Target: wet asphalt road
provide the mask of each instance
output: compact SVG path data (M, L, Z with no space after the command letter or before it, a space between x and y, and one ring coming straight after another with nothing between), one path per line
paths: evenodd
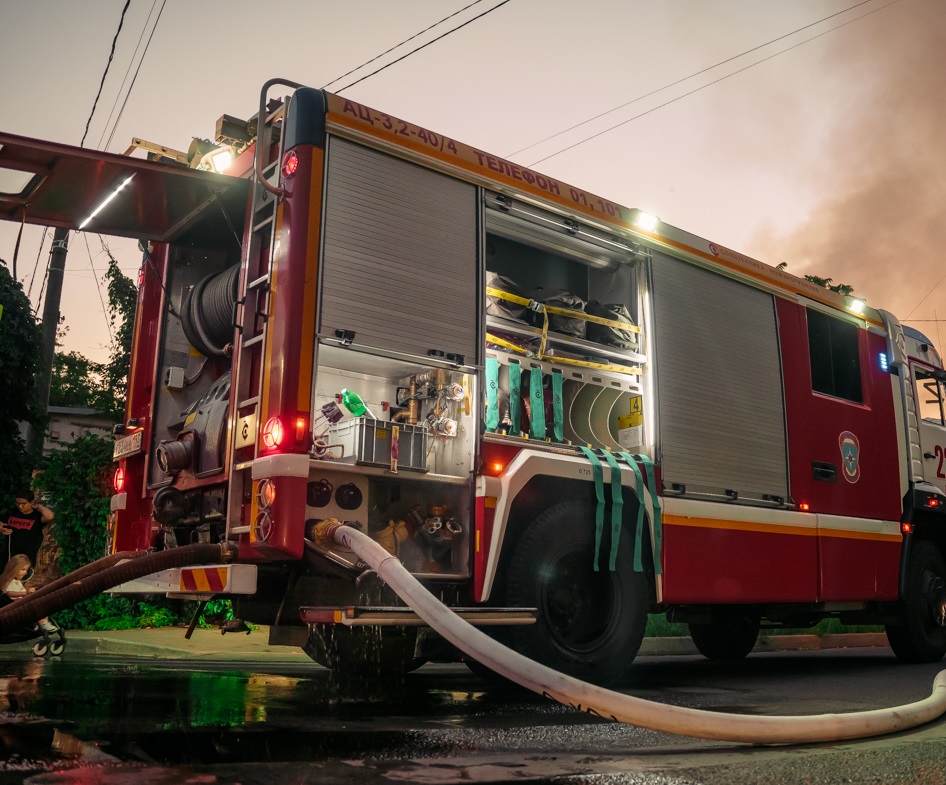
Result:
M400 683L340 685L318 666L211 663L73 656L36 661L25 651L0 651L0 768L0 784L122 783L174 785L228 783L446 783L477 782L662 783L668 785L729 785L733 783L908 783L946 785L946 719L913 731L869 741L767 748L695 740L605 722L504 685L488 685L459 665L426 665ZM720 666L692 656L640 658L629 693L667 703L749 714L792 714L838 712L894 706L927 697L939 666L897 665L886 648L795 653L759 653L737 666Z

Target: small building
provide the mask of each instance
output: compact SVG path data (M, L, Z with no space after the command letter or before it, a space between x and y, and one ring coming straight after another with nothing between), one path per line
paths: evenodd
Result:
M104 436L109 436L115 423L114 419L93 409L89 408L58 406L49 406L47 410L49 417L49 423L44 437L43 454L48 455L51 451L63 448L88 433Z

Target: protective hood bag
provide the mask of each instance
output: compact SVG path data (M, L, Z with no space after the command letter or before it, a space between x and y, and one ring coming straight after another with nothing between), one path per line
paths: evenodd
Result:
M487 315L523 322L527 320L527 307L504 299L487 295L486 311ZM486 271L486 287L498 290L521 297L526 296L523 290L512 280L494 272Z
M585 301L576 295L561 289L545 289L540 287L529 294L531 299L549 306L585 312ZM556 332L584 339L586 335L587 322L582 319L553 314L549 314L549 329ZM542 316L538 315L540 321Z
M610 347L631 350L636 350L638 344L637 339L637 333L619 328L588 322L587 331L588 340ZM634 325L634 322L626 306L621 303L601 303L593 299L586 307L586 311L589 315Z

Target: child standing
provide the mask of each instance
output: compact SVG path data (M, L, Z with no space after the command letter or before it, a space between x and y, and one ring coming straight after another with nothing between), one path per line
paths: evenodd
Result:
M32 591L25 588L22 582L32 566L30 558L23 554L17 554L10 558L0 576L0 590L6 593L10 598L15 599L23 597ZM59 629L46 618L39 621L39 627L48 632L55 631Z

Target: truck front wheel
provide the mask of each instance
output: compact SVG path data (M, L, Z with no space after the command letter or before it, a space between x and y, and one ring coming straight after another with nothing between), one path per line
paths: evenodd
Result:
M551 507L532 522L515 547L509 568L506 596L509 605L537 608L537 621L533 625L507 628L512 648L528 657L574 677L604 685L616 684L625 676L640 646L647 620L648 582L644 572L634 572L634 538L632 532L624 531L618 549L615 572L609 571L607 554L610 531L603 538L599 572L594 569L595 533L594 508L586 503L568 502Z
M885 626L888 642L898 659L912 663L940 661L946 653L946 564L941 553L931 542L917 541L913 543L905 577L903 609L903 619L901 624Z

